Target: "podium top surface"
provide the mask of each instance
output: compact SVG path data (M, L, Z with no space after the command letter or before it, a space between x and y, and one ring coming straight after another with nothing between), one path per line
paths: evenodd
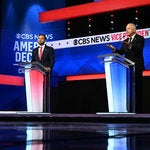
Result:
M104 62L114 62L115 61L122 64L126 66L134 66L135 64L136 63L132 61L117 53L113 53L109 54L99 55L98 56L99 59L103 58L104 60Z
M25 69L34 69L42 71L44 74L46 71L46 70L45 66L44 66L38 62L21 62L17 64Z

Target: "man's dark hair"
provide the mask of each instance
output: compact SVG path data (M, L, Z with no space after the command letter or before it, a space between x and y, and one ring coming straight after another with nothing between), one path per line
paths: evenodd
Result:
M44 36L45 41L47 39L45 35L46 34L40 34L37 36Z

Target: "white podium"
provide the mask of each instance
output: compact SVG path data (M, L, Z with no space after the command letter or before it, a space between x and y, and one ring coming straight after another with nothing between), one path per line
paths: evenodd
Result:
M50 98L49 94L50 90L50 83L47 83L47 76L45 71L45 67L39 63L37 62L27 62L23 63L19 63L19 66L21 66L25 73L25 81L26 91L27 107L27 111L30 112L47 112L47 107L51 108L50 107Z
M135 63L128 59L123 56L116 53L112 53L114 54L110 54L100 55L97 57L100 59L102 59L102 63L104 63L105 72L106 80L107 93L108 103L109 112L116 113L134 113L135 111L135 84L134 79L135 67Z

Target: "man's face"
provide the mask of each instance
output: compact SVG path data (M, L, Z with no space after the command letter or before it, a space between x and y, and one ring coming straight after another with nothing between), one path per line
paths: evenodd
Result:
M45 37L41 35L39 36L38 37L38 44L40 45L44 45L45 41Z
M133 36L131 35L135 34L135 29L133 25L132 24L128 24L126 27L126 32L127 36Z

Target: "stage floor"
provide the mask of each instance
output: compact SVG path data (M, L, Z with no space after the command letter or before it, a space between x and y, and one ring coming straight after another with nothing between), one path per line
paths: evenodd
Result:
M0 111L0 120L3 121L38 121L42 122L46 121L63 122L83 122L104 123L150 123L150 114L144 114L126 113L105 113L87 114L58 114L42 113L34 112L12 111Z
M149 143L150 135L150 124L148 123L102 123L95 122L97 123L89 122L62 122L42 121L23 121L23 117L20 121L0 121L0 150L59 150L137 150L135 149L142 150L149 150L150 146L150 141Z

